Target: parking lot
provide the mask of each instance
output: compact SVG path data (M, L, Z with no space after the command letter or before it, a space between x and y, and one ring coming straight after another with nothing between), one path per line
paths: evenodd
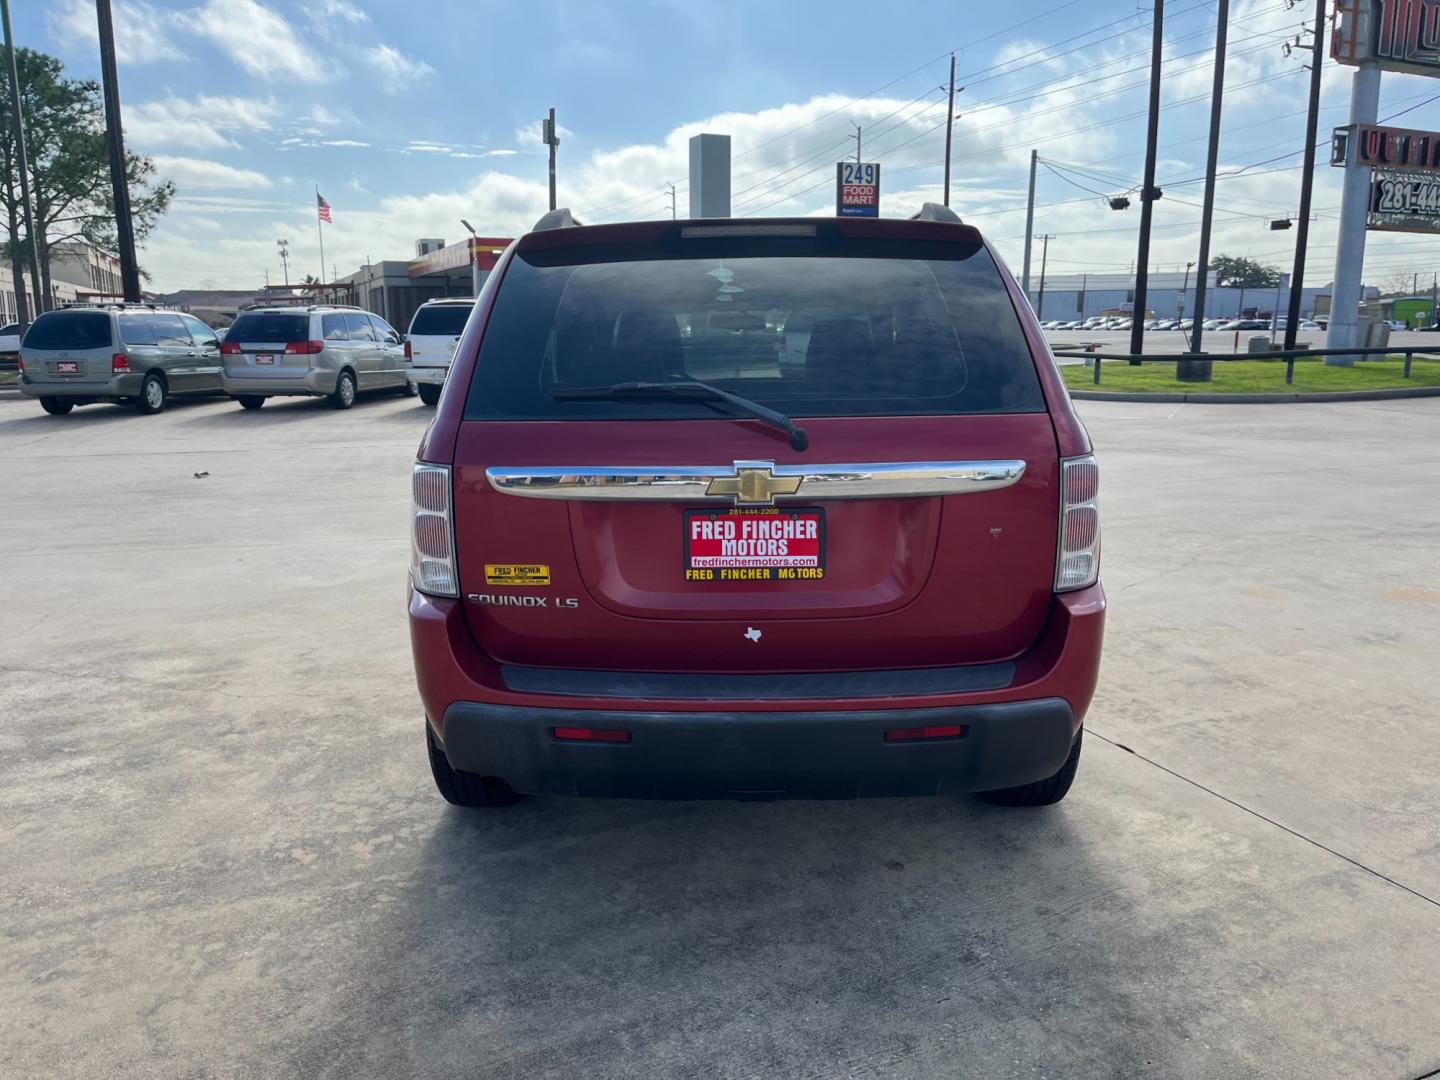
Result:
M177 402L154 418L100 405L54 419L12 393L0 394L4 642L0 679L0 1076L827 1077L1418 1077L1440 1066L1440 808L1435 731L1440 631L1440 401L1242 407L1080 403L1102 459L1108 646L1076 789L1057 808L1017 812L963 799L758 804L526 801L501 812L461 812L440 801L427 770L404 613L410 460L429 413L412 399L372 398L343 413L314 400L273 401L256 413L223 401Z

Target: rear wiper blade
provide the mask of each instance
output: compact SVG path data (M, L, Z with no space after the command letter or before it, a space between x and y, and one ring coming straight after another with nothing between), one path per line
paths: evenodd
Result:
M635 401L690 400L706 403L724 403L738 411L761 421L786 434L793 449L800 453L809 447L808 433L785 414L749 399L704 382L694 381L671 382L627 382L604 386L555 388L550 395L557 400L602 400Z

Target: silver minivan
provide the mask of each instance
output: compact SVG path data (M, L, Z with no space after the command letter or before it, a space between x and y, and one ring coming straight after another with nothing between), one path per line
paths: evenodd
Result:
M45 412L62 416L78 405L100 402L131 404L143 415L161 412L171 395L220 393L220 350L216 333L194 316L145 304L115 304L111 305L73 305L41 314L29 327L20 347L21 369L18 385L23 396L38 399Z
M270 396L327 396L337 408L349 409L358 393L376 390L399 390L411 395L414 391L405 373L403 348L399 334L380 317L357 307L330 305L256 307L242 311L228 329L221 347L223 363L220 381L225 392L247 409L259 409Z

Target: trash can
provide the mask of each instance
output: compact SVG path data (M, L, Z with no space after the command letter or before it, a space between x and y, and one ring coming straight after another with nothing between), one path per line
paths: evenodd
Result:
M1247 340L1247 353L1260 353L1274 351L1273 347L1268 336L1250 336Z

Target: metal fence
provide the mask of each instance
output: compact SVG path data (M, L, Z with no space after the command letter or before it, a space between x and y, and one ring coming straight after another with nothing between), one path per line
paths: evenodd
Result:
M1385 359L1398 355L1403 356L1403 379L1411 378L1412 362L1415 355L1440 360L1440 348L1400 348L1392 346L1384 348L1302 349L1229 354L1207 353L1136 354L1068 349L1052 351L1054 356L1093 360L1093 382L1098 385L1101 381L1102 360L1137 361L1141 363L1158 362L1177 363L1177 376L1181 369L1178 365L1188 361L1202 361L1225 362L1259 360L1284 360L1286 367L1286 385L1293 384L1294 366L1297 359L1337 356L1363 357L1376 356Z

